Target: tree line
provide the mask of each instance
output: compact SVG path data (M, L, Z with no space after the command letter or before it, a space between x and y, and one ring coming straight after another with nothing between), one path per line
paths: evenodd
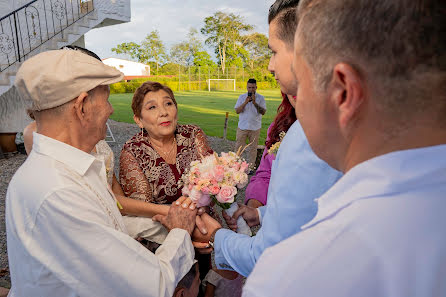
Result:
M150 32L140 43L132 42L122 43L111 49L115 53L128 55L139 62L150 65L156 75L170 75L178 73L178 66L198 66L218 69L222 74L227 73L229 68L243 68L257 79L270 81L274 78L267 70L268 63L271 55L268 45L268 39L266 35L254 31L254 26L249 24L239 15L218 11L211 16L205 17L203 26L199 31L192 27L184 40L172 45L168 51L157 30ZM204 46L213 49L216 63ZM201 33L205 38L204 45L199 38Z

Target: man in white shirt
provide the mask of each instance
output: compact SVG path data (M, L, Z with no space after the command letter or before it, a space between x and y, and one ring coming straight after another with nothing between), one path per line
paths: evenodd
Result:
M116 200L107 182L104 162L89 154L96 143L105 136L107 119L113 110L109 102L109 85L123 79L122 73L94 58L75 50L58 50L38 54L23 63L17 74L15 84L20 96L33 101L33 114L36 118L37 130L34 134L33 150L25 162L18 170L10 182L7 193L6 212L7 243L12 285L10 296L46 296L172 296L177 283L189 270L193 264L194 252L190 237L195 224L196 210L173 205L164 223L171 231L161 246L154 255L127 234Z
M304 0L299 3L293 67L298 85L297 91L296 112L311 146L317 155L345 174L334 186L318 199L318 213L312 220L302 227L303 231L266 250L258 261L244 288L244 296L390 296L394 297L429 296L446 296L445 274L446 270L446 238L444 234L446 223L446 128L446 72L444 63L446 50L444 39L446 2L438 0L380 0Z
M256 161L258 140L260 134L262 117L266 111L266 103L264 97L261 95L256 93L257 87L256 80L252 78L247 81L247 93L240 95L234 108L239 117L238 126L236 136L236 152L240 147L245 147L247 138L250 145L247 149L248 153L248 161L253 167Z

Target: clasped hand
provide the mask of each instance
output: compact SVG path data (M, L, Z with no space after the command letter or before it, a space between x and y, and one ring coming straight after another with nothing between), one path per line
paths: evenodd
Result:
M196 205L188 197L180 197L170 208L167 216L157 215L153 217L153 221L158 221L166 227L169 231L175 228L185 229L192 236L193 245L197 248L200 253L210 253L212 249L209 244L210 237L219 229L222 228L221 224L206 213L205 208L198 210L196 209ZM252 227L260 224L260 221L257 209L239 204L239 209L234 213L232 217L228 215L224 210L222 213L224 218L229 228L235 232L237 229L237 220L241 215L250 227Z
M186 230L191 236L195 247L199 248L204 248L205 250L200 252L208 252L207 248L209 247L209 240L211 236L216 230L221 228L221 224L208 215L209 207L201 207L197 211L196 204L192 202L190 198L186 197L181 197L172 204L167 215L155 215L152 219L159 222L166 227L169 231L175 228L180 228Z

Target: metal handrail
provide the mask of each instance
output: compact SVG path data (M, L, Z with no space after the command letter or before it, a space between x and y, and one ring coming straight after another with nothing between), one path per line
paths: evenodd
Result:
M39 1L38 0L34 0L30 2L15 10L5 16L0 18L0 22L1 21L6 18L21 10L26 7L34 3L35 2Z
M82 0L33 0L28 3L0 18L0 73L15 63L26 59L28 54L40 46L58 35L63 38L66 29L90 13L94 10L93 0L86 1Z

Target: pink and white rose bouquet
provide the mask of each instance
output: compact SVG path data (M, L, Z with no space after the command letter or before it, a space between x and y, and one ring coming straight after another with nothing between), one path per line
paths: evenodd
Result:
M198 207L209 205L212 199L218 205L227 210L234 201L238 189L245 187L248 182L248 177L247 173L249 164L245 161L237 154L233 152L223 153L220 156L215 153L202 158L203 159L191 162L190 168L182 177L182 183L183 187L182 194L188 197L197 204Z
M231 152L226 153L224 152L219 155L215 153L201 158L203 159L191 162L190 169L184 173L179 183L183 186L182 194L189 197L198 207L207 206L213 201L227 212L231 217L238 208L238 205L234 201L238 190L246 186L248 182L248 177L247 172L250 165L239 156L245 151L240 148L237 153ZM237 232L251 236L251 230L241 215L237 220Z

